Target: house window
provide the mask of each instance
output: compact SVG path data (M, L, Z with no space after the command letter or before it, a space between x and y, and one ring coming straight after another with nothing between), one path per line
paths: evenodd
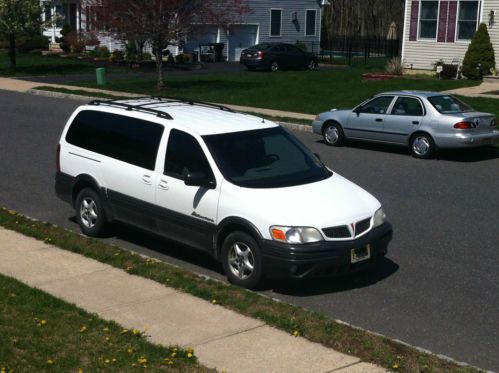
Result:
M419 39L436 39L439 2L437 1L421 1L421 6L419 28Z
M306 36L315 36L316 34L316 15L317 11L315 10L306 10L306 28L305 26L306 32Z
M476 32L477 26L478 17L479 9L479 1L461 0L459 3L458 19L458 23L457 40L471 40Z
M282 9L271 9L270 12L271 12L270 17L270 36L273 37L279 37L281 36L282 16Z

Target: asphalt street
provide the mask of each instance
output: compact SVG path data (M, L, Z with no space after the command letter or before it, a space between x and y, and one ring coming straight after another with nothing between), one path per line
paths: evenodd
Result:
M499 149L492 148L459 152L447 151L434 160L418 160L409 156L406 150L399 148L353 143L341 148L327 147L317 135L296 132L297 136L316 153L335 171L353 181L375 195L383 204L394 229L394 236L387 257L378 268L366 274L337 278L272 282L262 292L281 300L324 313L332 317L486 369L499 371L499 153ZM71 207L58 200L54 193L55 153L61 130L70 114L80 102L0 91L0 205L79 232ZM128 248L222 280L221 266L206 255L134 230L118 226L108 240Z

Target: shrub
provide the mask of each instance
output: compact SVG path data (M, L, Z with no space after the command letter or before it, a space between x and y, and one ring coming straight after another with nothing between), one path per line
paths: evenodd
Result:
M84 39L84 42L86 46L97 46L101 43L100 42L97 36L93 33L90 33L86 35Z
M70 32L74 31L71 25L66 23L67 24L64 24L60 32L60 33L64 39Z
M152 59L152 54L147 52L144 52L142 56L142 61L151 61Z
M71 51L74 53L81 53L85 51L85 46L84 42L80 40L75 42L71 45Z
M88 53L89 55L90 56L96 58L109 58L111 54L110 53L109 49L105 46L101 46L101 47L96 48Z
M387 64L386 66L386 70L389 74L394 75L402 75L403 73L403 66L400 58L399 57L395 57L391 59L390 59Z
M18 48L20 52L28 52L32 50L47 50L49 45L49 39L42 35L32 35L34 36L29 36L21 38L18 43Z
M123 51L119 50L114 50L109 58L109 61L112 62L120 62L124 60L124 57L125 53Z
M440 78L443 79L455 79L458 75L458 65L454 64L445 64L441 66L443 68L441 73L440 74Z
M486 25L481 23L469 46L464 58L462 71L463 75L470 79L478 80L482 78L483 75L489 74L491 68L495 67L495 58L494 51Z
M175 58L175 62L178 64L184 64L189 62L190 60L190 59L189 55L188 55L184 53L177 55Z

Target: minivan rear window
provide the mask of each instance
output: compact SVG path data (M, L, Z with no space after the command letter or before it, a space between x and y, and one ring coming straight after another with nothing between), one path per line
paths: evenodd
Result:
M75 118L70 127L66 136L66 141L70 144L125 162L150 170L154 170L157 153L164 128L158 124L130 117L97 111L87 110L80 112Z

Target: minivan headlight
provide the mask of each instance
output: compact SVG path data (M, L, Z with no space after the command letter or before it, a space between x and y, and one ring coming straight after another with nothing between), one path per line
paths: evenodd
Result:
M373 219L373 228L377 227L383 224L386 220L386 215L383 209L384 208L379 208L375 213Z
M272 239L277 241L295 244L300 244L318 242L324 240L321 234L316 228L308 227L293 227L275 226L271 226L270 231Z

